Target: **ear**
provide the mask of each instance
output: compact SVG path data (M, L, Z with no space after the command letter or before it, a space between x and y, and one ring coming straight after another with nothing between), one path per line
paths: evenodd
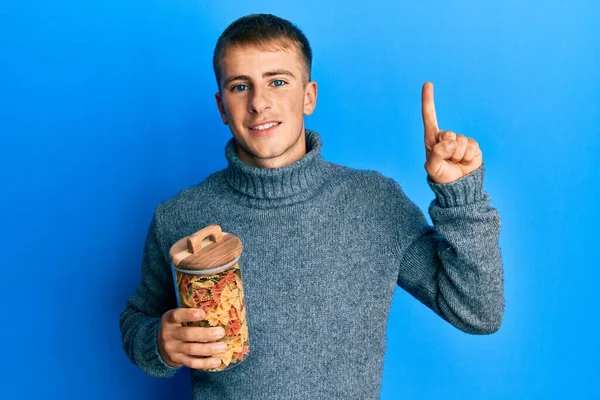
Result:
M220 93L218 92L216 93L215 94L215 98L222 120L225 125L229 124L228 123L224 106L223 105Z
M303 111L305 115L311 115L313 112L316 106L317 95L318 89L316 81L311 81L306 84L304 99L304 107Z

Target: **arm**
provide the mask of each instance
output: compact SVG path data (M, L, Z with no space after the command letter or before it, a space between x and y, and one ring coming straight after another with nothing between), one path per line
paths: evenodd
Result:
M173 367L165 363L159 352L157 342L157 335L162 315L167 311L177 307L169 260L165 256L165 248L161 246L160 237L160 222L157 209L151 221L147 234L144 249L141 275L141 280L136 293L129 298L125 310L120 313L120 326L124 350L131 360L147 374L156 377L171 378L181 367Z
M429 211L434 227L429 226L422 212L403 192L396 182L395 214L403 223L397 222L398 241L397 253L400 264L397 284L458 329L470 334L488 334L496 332L500 327L504 312L503 267L498 241L500 229L500 218L497 210L489 206L490 198L483 190L484 165L453 183L437 184L428 177L427 181L437 197L430 205Z

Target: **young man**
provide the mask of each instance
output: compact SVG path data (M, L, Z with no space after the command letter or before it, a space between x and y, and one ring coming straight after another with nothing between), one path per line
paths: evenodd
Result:
M304 116L312 113L316 105L317 83L311 80L311 49L303 33L290 22L269 14L244 16L230 25L219 38L214 55L214 67L219 90L215 97L221 117L234 135L225 148L228 167L209 176L204 182L184 190L158 206L151 221L145 246L140 287L120 316L124 350L139 367L151 376L172 377L182 366L190 367L194 399L379 399L387 320L394 288L400 286L450 324L469 334L491 334L499 329L504 309L502 260L498 244L500 218L482 187L484 170L481 152L473 139L437 128L431 83L424 84L422 95L427 181L436 196L429 208L434 227L428 225L423 214L394 181L375 171L360 171L329 162L321 157L322 141L320 135L304 127ZM182 322L200 320L206 316L202 310L177 308L168 255L171 244L213 223L240 237L244 245L241 261L250 338L250 356L235 368L219 372L207 372L219 358L223 328L182 327Z

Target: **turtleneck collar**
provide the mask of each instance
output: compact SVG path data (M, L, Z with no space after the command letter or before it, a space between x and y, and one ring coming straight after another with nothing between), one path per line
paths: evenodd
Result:
M225 178L237 202L256 208L268 208L291 204L309 198L322 186L331 170L331 165L323 159L321 154L322 146L321 137L315 132L305 128L306 153L302 158L288 165L278 168L264 168L248 165L239 158L235 149L235 138L230 138L225 147L225 155L229 166L225 170Z

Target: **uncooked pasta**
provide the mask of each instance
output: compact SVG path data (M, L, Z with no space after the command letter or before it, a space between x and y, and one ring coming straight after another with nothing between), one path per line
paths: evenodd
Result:
M241 273L239 263L235 263L232 267L219 273L207 275L184 273L176 269L177 286L182 307L202 308L206 315L204 320L186 323L188 326L209 327L222 326L225 330L225 337L221 340L227 344L227 350L212 357L221 358L221 365L209 371L219 371L228 368L245 359L249 352L249 345L248 324L247 324Z

